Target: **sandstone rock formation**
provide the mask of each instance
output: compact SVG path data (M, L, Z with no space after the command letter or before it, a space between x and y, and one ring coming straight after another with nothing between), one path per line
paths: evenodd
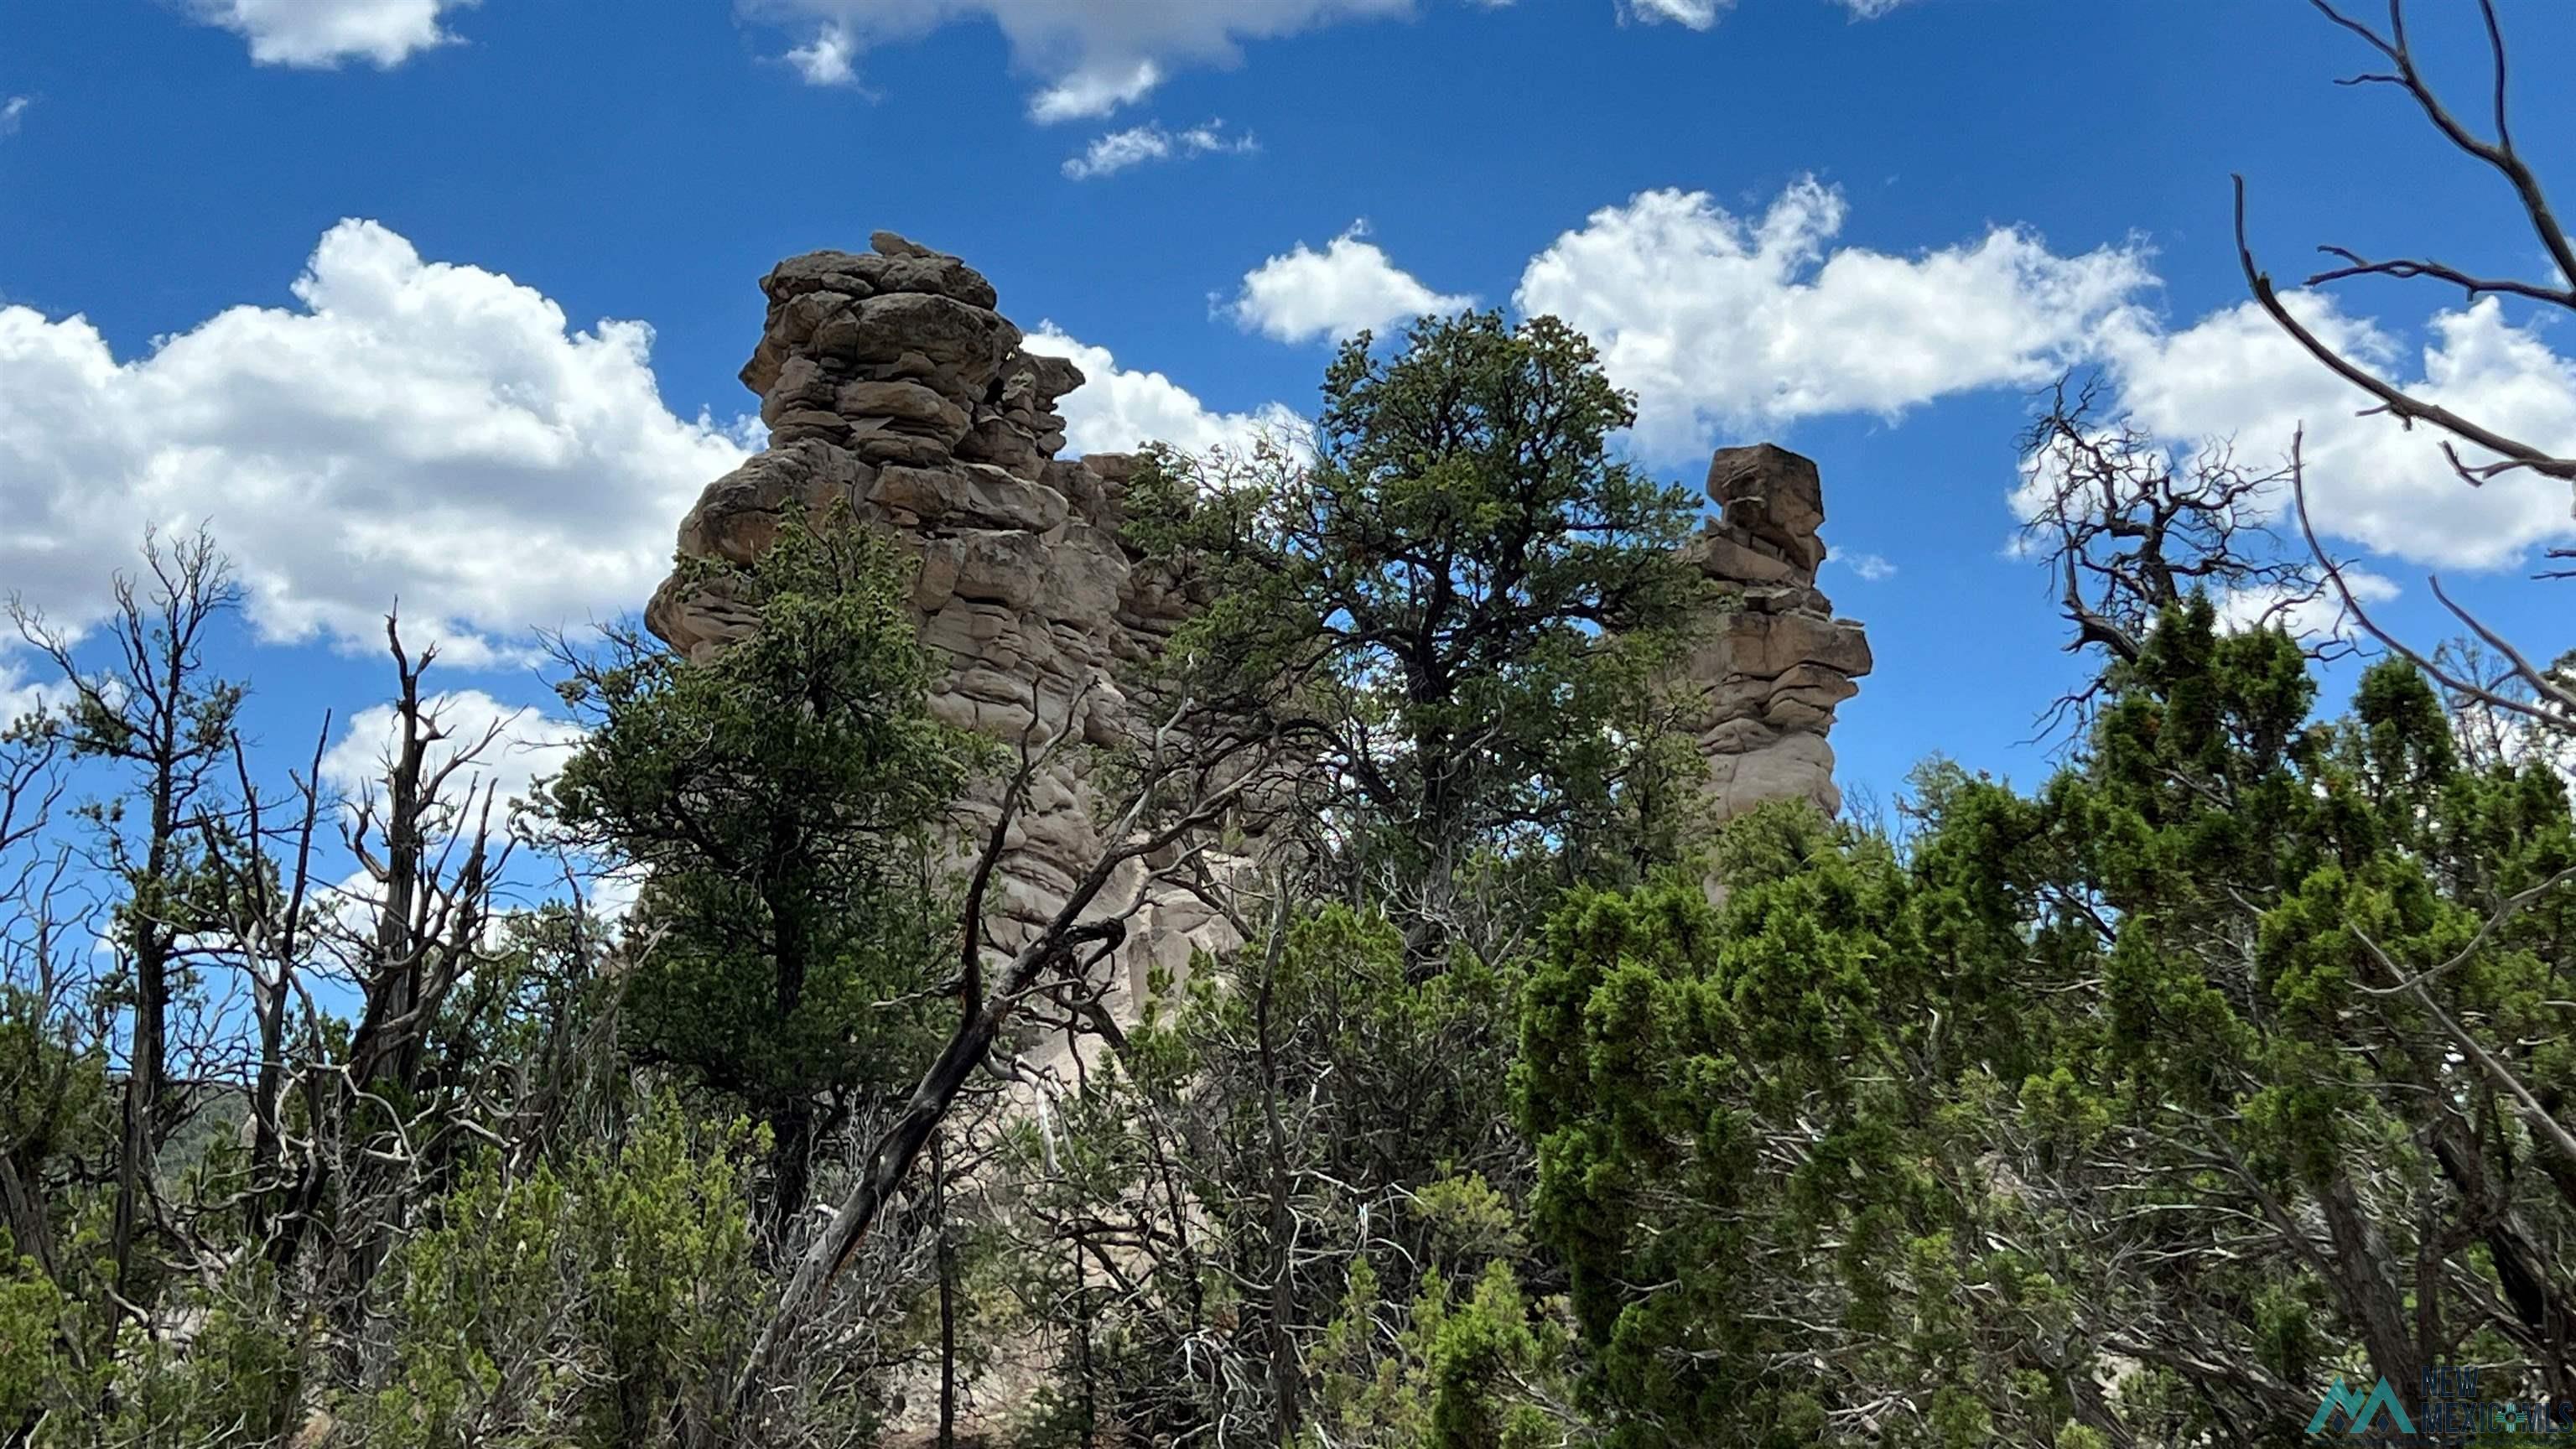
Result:
M745 562L769 546L790 509L816 514L841 502L919 557L915 603L924 640L947 660L932 706L943 717L1016 744L1026 732L1041 744L1066 727L1093 744L1118 741L1131 722L1110 679L1119 664L1150 658L1198 603L1188 585L1121 544L1117 522L1133 459L1118 454L1059 461L1066 425L1054 405L1084 379L1067 360L1028 353L985 278L957 259L880 232L868 254L822 251L784 261L761 282L770 302L762 338L741 379L759 396L770 447L707 488L678 531L682 555ZM1731 817L1768 798L1803 794L1830 812L1839 805L1825 733L1871 659L1859 625L1834 618L1815 584L1823 509L1815 464L1769 445L1717 453L1707 486L1719 509L1688 554L1728 595L1686 663L1707 704L1700 735L1718 814ZM1037 782L1001 861L995 945L1013 951L1056 909L1098 850L1098 799L1079 751L1063 750ZM1191 896L1149 889L1141 871L1106 894L1105 910L1141 901L1102 1005L1131 1022L1152 968L1184 969L1193 949L1232 946L1231 929ZM672 647L702 658L748 628L749 617L717 587L673 577L654 595L647 625ZM967 807L987 830L997 807L989 797Z
M1824 519L1820 477L1813 461L1768 444L1719 450L1713 458L1706 489L1717 510L1684 552L1716 585L1725 605L1706 620L1682 668L1704 708L1698 724L1699 749L1708 761L1712 811L1722 821L1771 799L1804 796L1830 815L1839 810L1841 797L1833 779L1834 756L1827 739L1838 705L1858 693L1856 679L1871 672L1873 658L1861 624L1837 617L1815 583L1827 550L1817 533Z
M817 252L783 262L761 282L770 302L763 337L742 374L771 430L769 448L708 487L678 531L682 555L746 562L768 546L791 508L817 516L837 502L889 533L920 560L914 597L923 641L948 661L930 705L949 722L1041 748L1067 727L1088 743L1115 743L1126 727L1125 702L1110 681L1119 664L1150 657L1194 605L1185 585L1123 548L1116 534L1119 501L1133 461L1117 454L1060 462L1065 424L1054 403L1084 380L1069 361L1024 352L1020 331L995 311L992 285L961 261L879 232L869 254ZM992 935L999 950L1016 951L1052 916L1099 851L1098 800L1080 750L1057 750L1036 780L999 863ZM1102 908L1122 911L1142 897L1102 1005L1129 1022L1152 968L1184 969L1194 949L1231 946L1230 927L1186 893L1147 891L1140 865L1105 893ZM750 626L744 612L720 590L674 577L654 595L646 623L671 646L702 658ZM979 838L998 811L998 786L963 808Z

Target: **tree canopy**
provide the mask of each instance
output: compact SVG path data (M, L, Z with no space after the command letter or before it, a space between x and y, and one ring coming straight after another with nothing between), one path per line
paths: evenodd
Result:
M710 661L695 664L628 635L612 636L606 656L574 657L562 692L593 728L549 789L550 819L578 842L642 871L642 893L630 928L655 938L624 987L624 1035L631 1052L750 1107L776 1135L778 1212L803 1204L807 1157L864 1094L900 1093L936 1045L921 1009L899 1007L951 970L948 810L991 744L931 717L926 702L933 669L913 634L904 561L844 515L819 527L791 523L758 563L726 571L733 596L755 619L746 637Z
M1441 892L1407 909L1417 919L1456 913L1446 883L1470 875L1480 858L1610 837L1609 820L1633 816L1646 793L1625 789L1646 771L1666 767L1648 685L1689 617L1698 578L1674 554L1697 515L1693 497L1618 458L1615 434L1635 421L1633 400L1610 384L1589 341L1551 317L1511 324L1490 312L1420 320L1388 349L1366 333L1344 344L1326 374L1311 450L1275 443L1213 462L1165 452L1131 491L1129 534L1156 552L1182 555L1210 578L1212 604L1173 644L1195 690L1294 722L1317 754L1317 776L1335 783L1329 846L1344 869L1394 889L1402 881Z

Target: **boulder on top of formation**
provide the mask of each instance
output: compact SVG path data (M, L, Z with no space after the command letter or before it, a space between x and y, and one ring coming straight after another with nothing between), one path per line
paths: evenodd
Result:
M1028 353L987 280L961 260L881 231L865 253L819 251L783 261L761 281L769 303L761 339L741 378L760 398L770 446L707 488L679 528L683 556L746 563L772 544L786 518L840 508L886 532L919 561L913 598L923 641L944 663L931 705L942 718L1015 742L1069 731L1098 745L1122 740L1130 727L1112 673L1151 657L1204 600L1190 578L1146 559L1122 541L1123 498L1136 464L1128 454L1058 459L1067 431L1057 402L1084 382L1070 361ZM1824 510L1816 464L1775 446L1722 449L1707 475L1713 514L1685 551L1722 597L1701 622L1683 666L1700 704L1695 726L1716 815L1727 819L1773 797L1803 796L1830 813L1840 805L1826 733L1872 661L1861 626L1837 617L1816 585ZM1001 857L995 945L1007 953L1036 931L1099 852L1097 794L1080 750L1052 754ZM1143 897L1102 1002L1120 1020L1135 1021L1151 970L1183 971L1193 950L1234 944L1224 920L1178 890L1159 895L1138 875L1107 894L1122 903ZM653 596L646 623L674 648L701 659L749 629L752 620L721 579L674 576ZM968 826L988 829L999 802L992 791L964 805Z

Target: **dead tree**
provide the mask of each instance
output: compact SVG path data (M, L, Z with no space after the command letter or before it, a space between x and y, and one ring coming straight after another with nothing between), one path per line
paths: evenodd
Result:
M2288 469L2248 467L2226 439L2175 448L2125 417L2103 417L2100 378L2058 380L2021 440L2024 551L2047 560L2059 609L2073 630L2069 652L2098 649L2112 661L2135 662L2160 613L2198 590L2212 595L2235 627L2279 627L2298 635L2312 657L2333 657L2350 649L2339 622L2321 630L2307 626L2306 611L2329 598L2329 584L2315 562L2289 544L2274 526L2290 493ZM2099 673L2087 688L2058 700L2048 723L2079 721L2104 686Z
M2531 241L2549 261L2555 279L2482 276L2430 257L2372 259L2338 245L2319 249L2339 263L2308 276L2304 285L2316 288L2359 277L2430 281L2459 289L2467 298L2506 297L2576 313L2576 241L2555 214L2540 180L2514 140L2510 114L2508 46L2493 0L2477 3L2489 57L2489 115L2483 133L2453 109L2424 75L2410 36L2407 0L2389 0L2385 25L2368 24L2328 0L2310 0L2319 13L2367 46L2382 67L2348 77L2347 86L2392 86L2406 95L2452 148L2497 176L2512 194ZM2576 485L2576 459L2420 398L2319 337L2286 307L2247 239L2247 188L2242 176L2235 178L2235 227L2240 266L2254 300L2295 343L2369 399L2368 411L2394 417L2410 430L2421 424L2444 436L2442 449L2460 483L2473 488L2522 470ZM2337 567L2316 546L2316 533L2307 511L2302 468L2296 495L2303 531L2339 602L2369 636L2422 669L2456 700L2474 701L2553 736L2576 734L2576 688L2556 665L2536 662L2450 598L2437 577L2429 580L2432 593L2469 633L2508 662L2502 676L2482 678L2404 643L2370 617ZM2559 548L2550 557L2564 560L2576 555Z
M313 937L314 847L325 798L319 779L333 719L326 711L306 772L291 780L292 811L289 824L277 825L250 768L246 751L237 739L233 753L240 812L238 840L219 835L209 851L209 862L228 883L223 895L230 908L226 932L236 965L248 982L255 1049L249 1105L250 1152L239 1200L251 1240L264 1242L294 1182L285 1165L284 1109L290 1070L290 1030ZM284 860L268 852L273 835L286 847Z
M1050 921L1026 944L989 974L983 959L982 913L1011 826L1026 803L1029 786L1055 750L1068 743L1071 719L1040 749L1024 737L1021 761L1004 792L999 816L969 877L960 931L959 1024L900 1110L863 1153L851 1185L828 1224L803 1253L745 1361L736 1403L748 1412L765 1392L783 1347L821 1307L969 1083L1020 1021L1029 1002L1063 980L1085 978L1126 940L1125 920L1142 898L1099 912L1105 895L1134 862L1167 861L1155 873L1184 872L1197 853L1185 844L1220 823L1259 777L1274 742L1268 735L1234 730L1206 717L1183 697L1134 750L1126 800L1105 825L1102 848Z
M240 603L240 588L210 536L200 532L167 544L148 534L142 548L146 577L116 576L105 646L114 661L102 670L84 670L75 658L73 636L13 599L10 612L23 637L54 665L70 698L54 728L73 756L106 759L133 774L145 818L130 827L105 808L89 811L105 852L104 868L125 887L114 935L121 969L130 979L132 1009L109 1250L119 1293L132 1302L150 1296L134 1270L138 1239L153 1214L158 1149L171 1130L175 1105L169 1098L174 971L197 904L189 898L194 841L232 755L242 689L210 675L204 652L213 628Z
M389 616L386 637L396 668L395 735L385 755L381 794L371 790L354 803L344 842L361 864L367 894L309 923L280 919L260 926L260 939L281 942L294 931L318 931L312 950L331 958L312 967L346 977L361 1003L344 1052L329 1060L314 1035L302 1080L308 1136L286 1219L270 1242L269 1255L281 1268L293 1263L316 1234L329 1239L333 1253L322 1271L347 1325L352 1325L399 1222L437 1122L414 1109L426 1035L460 981L486 959L495 888L513 844L494 830L495 786L476 787L470 776L502 739L498 722L467 738L452 737L420 682L437 657L434 647L412 655Z

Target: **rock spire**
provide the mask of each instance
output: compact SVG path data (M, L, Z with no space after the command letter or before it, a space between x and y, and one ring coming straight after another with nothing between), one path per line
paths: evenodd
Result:
M1108 683L1116 665L1151 657L1202 599L1119 540L1120 502L1134 462L1123 454L1059 460L1067 429L1056 402L1085 380L1068 360L1028 352L987 279L958 259L881 231L867 253L817 251L782 262L760 282L769 302L762 337L741 378L759 397L770 446L707 488L678 530L681 555L746 563L768 547L792 509L815 514L842 503L920 560L913 598L924 642L946 660L931 706L944 718L1014 743L1068 727L1096 744L1122 737L1125 703ZM1704 706L1698 735L1717 815L1729 818L1769 798L1804 795L1829 812L1839 807L1826 731L1872 662L1860 625L1836 618L1816 586L1823 507L1814 463L1765 444L1717 453L1707 483L1716 512L1686 551L1723 593L1683 665ZM1001 858L996 946L1013 951L1052 913L1098 849L1096 794L1078 749L1054 754ZM1152 968L1184 969L1193 949L1232 946L1231 930L1195 899L1146 891L1142 878L1106 897L1120 908L1144 894L1103 1006L1131 1021ZM674 575L650 601L647 626L672 647L700 659L748 629L750 618L720 587ZM968 803L988 829L995 802Z
M923 642L947 662L930 703L940 717L1017 745L1025 738L1041 748L1062 728L1101 745L1122 738L1126 703L1109 682L1118 664L1151 657L1194 606L1185 585L1118 542L1119 505L1133 460L1120 454L1059 461L1066 428L1055 402L1084 381L1070 361L1025 351L1020 330L995 310L995 289L964 262L881 231L866 255L825 250L784 261L761 281L769 302L762 338L741 378L759 396L770 447L706 489L678 530L682 556L746 562L768 546L791 509L817 515L841 503L920 560L913 597ZM1100 849L1097 799L1083 750L1057 750L1035 781L998 865L991 935L1001 952L1016 951L1055 913ZM1151 968L1184 969L1194 949L1231 946L1230 928L1186 893L1145 891L1141 866L1103 895L1118 910L1144 894L1102 1005L1131 1022ZM750 618L721 589L673 575L652 598L646 624L672 647L701 658L750 627ZM998 811L998 790L964 807L978 838Z
M1703 621L1682 668L1702 707L1697 734L1717 819L1731 819L1770 799L1805 796L1829 815L1840 810L1841 796L1833 778L1835 757L1827 739L1838 705L1858 693L1857 679L1870 673L1874 659L1861 624L1834 616L1830 602L1815 585L1827 551L1818 533L1825 517L1817 464L1772 444L1718 450L1705 485L1716 511L1683 551L1717 587L1725 606Z

